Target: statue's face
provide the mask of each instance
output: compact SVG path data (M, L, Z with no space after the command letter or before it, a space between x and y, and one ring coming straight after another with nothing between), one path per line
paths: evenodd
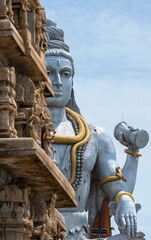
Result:
M72 66L70 60L69 60L66 58L58 56L48 56L46 57L47 69L47 73L49 77L51 80L54 92L54 97L51 97L47 98L47 103L48 107L65 107L70 98L72 87L72 81L73 71Z

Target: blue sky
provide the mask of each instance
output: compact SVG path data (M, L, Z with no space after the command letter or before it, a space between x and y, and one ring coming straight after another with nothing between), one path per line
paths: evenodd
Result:
M151 134L151 106L150 108L151 91L151 0L145 0L59 0L51 1L41 0L42 5L46 8L47 17L51 17L58 23L58 27L62 28L65 33L65 41L69 46L75 62L75 70L74 85L76 97L82 113L88 122L101 126L108 130L114 142L117 152L117 159L122 167L125 159L124 148L114 139L113 132L115 125L121 121L123 116L126 122L134 127L143 128ZM150 222L151 206L151 190L150 186L151 182L150 166L151 158L150 154L151 150L151 142L142 150L143 156L139 161L139 166L137 182L134 193L136 201L142 204L142 208L138 215L138 228L146 233L146 239L151 239L151 226Z

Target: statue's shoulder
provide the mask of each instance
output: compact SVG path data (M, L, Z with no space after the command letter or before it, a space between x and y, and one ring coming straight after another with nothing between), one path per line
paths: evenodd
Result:
M102 137L106 136L110 137L108 133L103 127L97 126L96 126L89 124L90 133L91 132L97 132L95 133L99 136L97 137Z
M113 143L111 138L109 134L104 128L99 126L89 125L90 131L92 135L94 131L95 132L98 144L102 149L103 145L106 149L107 145L109 148L109 146L113 146Z

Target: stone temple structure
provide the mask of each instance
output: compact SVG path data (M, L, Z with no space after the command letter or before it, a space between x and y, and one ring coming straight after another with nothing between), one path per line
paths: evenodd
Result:
M47 48L47 43L45 33L45 26L46 20L44 8L40 4L39 0L1 0L0 3L0 240L59 239L65 239L65 232L66 228L63 217L56 209L56 207L75 207L76 203L74 190L55 164L55 151L51 146L54 136L54 131L50 114L47 109L45 101L45 96L52 96L53 92L50 81L47 77L45 59L45 52ZM50 160L50 152L53 157Z

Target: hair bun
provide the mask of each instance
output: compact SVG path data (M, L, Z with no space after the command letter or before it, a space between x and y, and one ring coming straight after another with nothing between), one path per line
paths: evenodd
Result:
M58 28L57 29L57 24L51 19L47 19L46 28L46 32L48 44L48 48L55 49L53 48L62 49L66 51L69 52L69 47L64 41L64 33L62 29Z

